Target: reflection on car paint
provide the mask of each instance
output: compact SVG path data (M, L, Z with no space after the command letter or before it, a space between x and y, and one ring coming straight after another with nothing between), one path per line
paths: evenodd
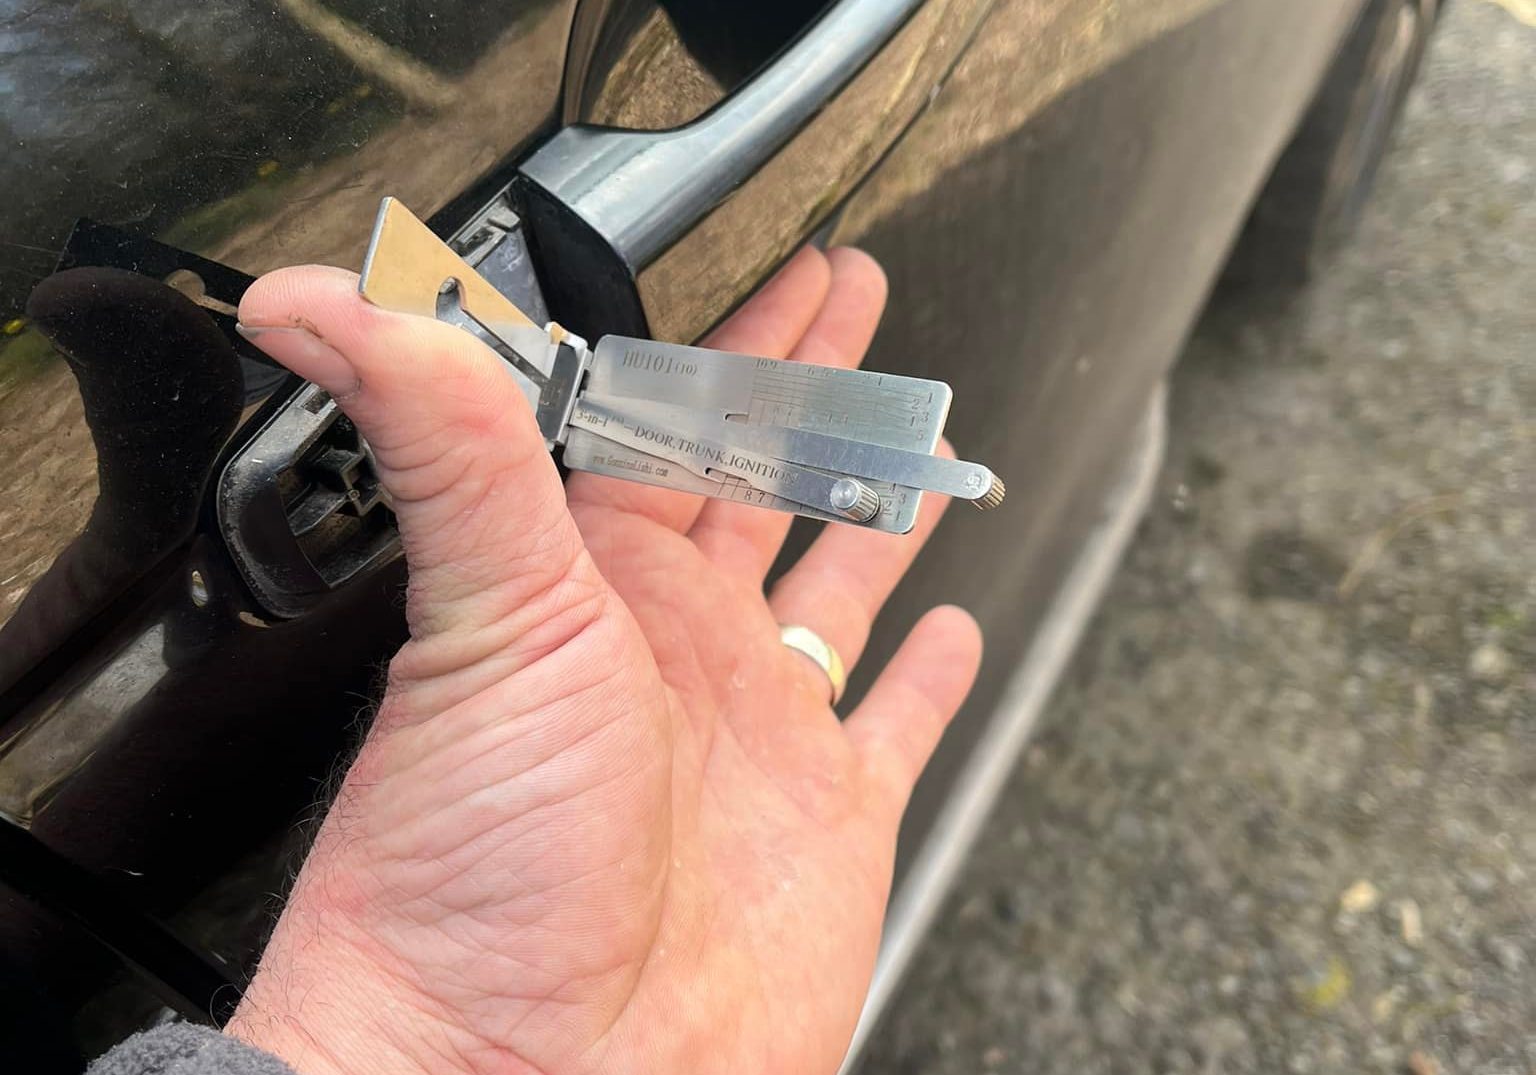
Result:
M22 309L33 286L51 272L67 235L80 216L122 225L253 273L309 260L357 268L377 200L387 192L432 213L552 125L557 113L566 35L574 0L467 0L445 17L433 3L287 0L279 10L224 0L202 3L192 19L181 4L0 0L0 127L13 141L0 157L0 339L0 501L8 505L0 532L0 620L4 620L89 517L93 442L66 367Z

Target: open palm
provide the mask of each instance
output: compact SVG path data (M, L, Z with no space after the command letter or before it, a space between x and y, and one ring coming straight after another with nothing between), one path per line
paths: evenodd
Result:
M890 880L897 824L913 782L974 677L981 644L972 620L956 608L930 612L847 721L837 720L823 670L779 641L780 623L806 624L854 663L876 613L944 509L930 496L915 534L900 537L831 526L766 597L762 585L790 522L776 513L582 474L562 485L508 366L468 335L434 321L383 312L361 301L351 273L305 266L264 276L241 302L241 320L260 347L333 394L369 440L396 507L410 571L407 611L412 638L392 662L384 703L323 827L230 1032L279 1055L303 1075L373 1072L834 1072L847 1047L873 967ZM867 346L885 299L882 274L864 254L803 252L714 335L712 346L792 360L854 366Z

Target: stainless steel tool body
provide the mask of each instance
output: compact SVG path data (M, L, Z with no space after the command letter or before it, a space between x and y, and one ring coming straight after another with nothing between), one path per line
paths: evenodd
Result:
M985 466L936 456L951 401L951 389L940 381L795 363L629 337L605 336L593 346L554 323L540 328L484 280L396 200L384 199L359 285L362 296L384 308L436 317L470 331L507 359L520 379L549 447L574 469L895 533L912 530L923 490L937 491L989 508L1001 502L1004 486Z

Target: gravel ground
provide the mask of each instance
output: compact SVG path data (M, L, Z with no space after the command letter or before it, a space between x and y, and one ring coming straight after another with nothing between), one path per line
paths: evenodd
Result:
M1536 30L1487 0L1453 2L1366 220L1336 266L1286 310L1229 298L1207 315L1173 381L1171 448L1158 499L1070 673L868 1059L867 1072L1458 1072L1533 1072L1536 1054L1536 436Z

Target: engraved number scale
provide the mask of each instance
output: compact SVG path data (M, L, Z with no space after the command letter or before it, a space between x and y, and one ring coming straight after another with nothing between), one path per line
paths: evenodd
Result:
M562 448L567 467L902 534L914 527L921 493L928 489L991 508L1003 500L1003 485L985 466L936 456L951 399L951 388L940 381L787 362L627 337L605 336L592 346L554 323L540 328L480 277L398 201L383 200L359 283L362 296L382 308L437 317L472 332L513 364L551 450Z

